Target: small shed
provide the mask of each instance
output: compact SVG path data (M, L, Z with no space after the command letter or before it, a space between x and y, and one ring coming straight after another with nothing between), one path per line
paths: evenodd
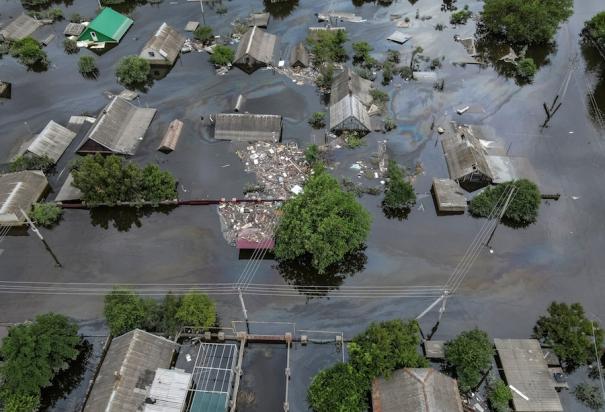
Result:
M21 14L7 25L5 28L0 29L0 40L8 40L13 41L20 40L33 34L38 28L42 26L42 22L25 14Z
M85 29L78 38L78 41L93 43L119 43L124 35L133 24L133 20L119 13L108 7L105 7L100 13Z
M270 17L270 13L266 12L268 13L252 13L249 18L249 27L253 27L255 26L266 29L268 26L269 21Z
M144 407L143 412L183 412L192 379L192 374L179 369L165 369L161 368L156 370L154 379L149 390L149 393Z
M21 213L21 209L27 212L31 209L32 205L41 199L45 192L48 186L48 181L42 171L21 171L19 172L11 173L0 175L0 226L19 226L25 224L25 219Z
M185 38L173 28L164 22L158 29L146 44L140 54L140 57L148 61L151 65L172 66L176 61L185 42Z
M274 61L274 56L277 40L276 36L268 33L260 28L255 26L248 30L241 39L234 57L234 65L246 72L251 73L261 67L273 65Z
M281 139L282 125L282 117L278 115L258 114L223 113L216 115L215 130L214 138L220 140L249 141L256 141L279 142Z
M183 122L177 119L175 119L170 123L168 128L157 150L167 153L174 151L179 140L182 130L183 126Z
M10 99L11 97L11 91L12 87L11 83L2 81L0 81L0 98L5 98Z
M330 130L335 132L354 131L364 134L369 133L372 129L372 123L370 117L366 108L356 96L352 95L347 95L338 102L330 106L329 110L330 116Z
M50 121L42 131L38 134L34 140L29 146L26 151L41 157L46 156L53 160L56 163L76 136L77 134L53 121Z
M346 96L353 95L365 106L370 106L373 100L371 94L372 87L372 82L363 78L349 68L346 68L334 77L331 87L330 98L330 105L335 104L340 101Z
M290 66L298 68L306 68L310 66L310 59L309 54L303 42L300 42L293 48L291 53L290 60Z
M78 150L78 153L83 154L96 153L126 155L134 155L157 111L156 109L150 108L140 108L125 100L119 97L115 97L103 110L92 127L88 132L82 144Z
M496 349L505 377L506 382L511 388L514 410L518 412L562 412L563 408L555 388L556 384L545 360L539 341L534 339L494 339Z
M92 387L89 397L82 412L121 412L142 410L145 406L149 391L155 379L157 369L170 367L174 351L178 348L178 344L162 337L141 330L136 329L112 340Z
M372 384L372 412L463 412L462 404L456 380L451 378L432 368L407 368L397 370L388 378L375 378Z
M85 25L79 23L75 23L71 22L73 23L68 23L68 24L64 30L64 35L69 36L80 36L86 27Z
M444 213L457 213L464 212L468 203L464 196L464 192L460 186L454 181L450 179L433 178L432 189L434 195L436 206L438 211Z
M411 36L403 33L399 31L394 31L388 38L387 36L387 40L400 44L404 44L405 43L413 37Z

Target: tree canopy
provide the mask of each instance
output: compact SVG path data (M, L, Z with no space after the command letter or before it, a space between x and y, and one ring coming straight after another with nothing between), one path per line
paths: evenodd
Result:
M573 392L576 398L583 404L590 409L597 411L602 409L605 404L601 390L597 386L585 383L579 383L575 388Z
M164 200L171 200L177 198L175 178L168 172L162 170L156 164L149 164L142 168L134 163L126 161L120 157L113 155L107 156L97 155L79 158L74 165L72 173L74 178L73 185L82 191L84 201L91 204L105 203L112 204L119 202L140 202L144 201L158 203Z
M307 38L307 42L311 48L312 53L314 56L314 65L319 66L328 63L343 62L346 60L347 56L344 46L347 40L347 33L343 30L322 30L311 33Z
M555 35L559 25L571 16L573 8L573 0L485 0L481 21L486 30L491 34L500 37L513 44L540 44L549 42Z
M364 383L358 372L354 370L352 366L346 363L339 363L332 367L321 371L312 379L307 396L309 404L314 412L362 412L367 410L366 393L367 389Z
M352 48L354 52L354 59L358 62L363 63L370 59L370 54L373 50L373 47L369 43L365 41L357 42L352 44Z
M404 173L400 166L394 160L389 160L388 164L387 177L388 179L385 188L385 194L383 202L383 208L394 210L408 209L413 206L416 200L416 196L412 185L409 181L405 180Z
M601 46L605 47L605 11L601 11L603 12L598 13L589 20L585 22L585 28L589 33Z
M32 207L31 216L32 220L40 226L49 227L53 225L59 221L61 217L62 213L62 209L54 203L35 203Z
M304 187L304 192L286 201L281 210L282 216L276 231L276 244L275 253L277 258L281 260L289 260L296 259L308 254L312 257L311 261L314 268L320 272L324 272L327 267L338 262L343 259L345 255L361 247L368 236L371 222L371 218L369 214L352 194L343 191L335 178L330 175L321 167L316 167L315 172L308 180Z
M48 66L48 61L47 54L43 51L40 43L32 37L27 37L13 42L10 47L10 53L13 57L18 58L19 62L27 66L33 66L37 65Z
M112 335L117 336L121 335L129 331L137 328L141 328L148 314L144 300L133 292L127 289L120 288L116 288L105 297L104 302L104 315Z
M151 69L149 62L141 57L132 55L124 57L119 61L116 70L116 76L119 83L128 88L135 88L140 87L148 82Z
M455 372L460 390L465 393L473 390L480 382L483 374L491 365L494 353L492 344L487 333L478 329L474 329L462 333L452 340L447 342L445 346L445 358L448 365Z
M534 336L546 345L551 346L559 358L569 370L579 366L589 364L595 359L593 336L593 327L597 348L601 349L603 342L603 332L596 321L592 321L586 318L582 304L576 303L569 305L565 303L552 302L548 309L548 314L539 318L534 328Z
M517 189L512 200L506 210L503 217L511 223L522 225L530 224L536 221L541 201L541 195L536 185L532 182L525 179L509 182L486 188L483 192L472 199L469 206L469 210L472 215L480 217L486 217L490 215L501 197L503 193L507 192L510 185L514 185Z
M205 44L207 44L211 42L211 41L214 37L212 28L209 26L199 26L195 29L194 33L194 37L198 40Z
M213 49L213 53L210 57L211 64L212 63L219 66L226 66L232 63L235 55L235 53L233 49L227 46L222 45L218 45Z
M23 155L16 158L12 161L9 168L11 172L16 172L26 170L41 170L46 173L50 171L53 167L55 162L51 158L46 155L40 156L32 154L28 156Z
M203 294L195 292L190 292L182 297L175 315L176 319L184 326L203 327L207 328L213 326L216 321L216 309L213 301Z

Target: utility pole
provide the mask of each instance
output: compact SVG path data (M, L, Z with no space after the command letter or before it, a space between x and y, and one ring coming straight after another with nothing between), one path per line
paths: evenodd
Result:
M240 286L239 288L238 286L238 294L245 320L246 321L247 333L250 333L248 318L247 310L245 304L241 290Z
M45 247L47 251L48 251L55 262L56 267L62 267L62 266L58 259L51 249L38 229L32 221L24 210L20 208L20 210L27 222L27 223L32 230L38 237L41 240Z
M203 24L206 25L205 21L205 17L203 4L203 0L200 0L201 11L202 15Z

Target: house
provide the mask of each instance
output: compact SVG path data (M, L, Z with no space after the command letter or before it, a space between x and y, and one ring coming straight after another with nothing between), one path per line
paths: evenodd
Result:
M403 33L399 31L394 31L388 38L387 36L387 40L400 44L404 44L405 43L412 38L410 37L412 36Z
M268 13L252 13L250 16L248 21L249 27L253 27L255 26L266 29L268 26L269 21L270 17L270 13L266 12Z
M252 73L259 68L272 65L274 61L274 56L277 40L276 36L268 33L258 27L254 26L243 35L236 51L233 64L248 73Z
M462 404L456 380L451 378L432 368L408 368L396 370L388 379L382 377L374 379L372 386L372 412L463 412Z
M139 329L135 329L112 340L101 365L83 410L83 412L129 412L141 410L146 406L146 400L149 396L158 369L165 369L170 367L174 352L178 348L178 344L162 337L154 335Z
M164 22L145 45L139 56L148 61L151 65L168 66L172 66L176 61L185 42L185 38L173 28L165 23Z
M90 43L119 43L122 38L131 26L134 21L108 7L105 7L100 13L85 29L78 37L78 41Z
M310 59L309 54L303 42L300 42L293 48L291 53L290 60L290 66L298 68L306 68L310 66Z
M349 68L345 68L343 71L336 75L335 75L331 86L330 99L330 104L333 105L340 101L346 96L353 95L365 106L370 106L373 100L371 94L372 86L372 82L363 78L354 72Z
M456 182L450 179L433 178L432 189L437 209L440 213L457 213L464 212L467 206L467 202L462 189Z
M13 41L20 40L33 34L38 28L42 26L42 22L25 14L22 14L12 21L5 27L0 30L0 40L6 40Z
M494 339L497 354L504 373L505 380L511 389L513 397L512 401L515 412L562 412L563 408L556 390L556 383L545 359L539 341L534 339Z
M33 204L39 201L45 193L48 186L48 181L42 171L22 171L0 175L0 226L20 226L24 224L26 220L21 211L29 212Z
M216 115L214 138L220 140L251 141L258 141L279 142L281 139L282 125L282 117L278 115L258 114L223 113Z
M330 128L333 132L354 131L363 134L369 133L372 129L372 123L366 107L362 103L355 95L347 95L339 101L329 107L330 123Z
M78 150L79 154L101 153L105 154L134 155L157 111L156 109L150 108L141 108L136 106L120 97L115 97L103 110L95 122L86 135L82 144Z
M80 189L76 188L73 184L73 174L69 173L65 181L61 187L59 191L55 197L54 201L64 203L77 202L82 200L83 194Z
M50 121L42 131L34 139L25 152L31 153L40 157L46 156L53 160L56 163L76 136L77 134L53 121Z

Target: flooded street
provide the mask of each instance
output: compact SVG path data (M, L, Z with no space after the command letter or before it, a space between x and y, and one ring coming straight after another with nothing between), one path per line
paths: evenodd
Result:
M387 8L361 1L330 1L334 10L357 13L368 22L344 23L351 43L362 39L373 45L377 59L389 48L399 49L403 56L422 45L425 56L444 59L437 76L445 81L444 91L435 91L431 82L406 82L397 76L389 86L374 85L390 93L389 111L398 127L388 134L370 133L359 150L337 149L330 155L335 176L355 176L349 166L377 151L378 141L387 139L389 156L413 171L418 163L423 167L414 184L419 201L405 220L387 219L379 206L383 196L364 195L360 200L374 217L364 259L354 262L358 272L335 279L305 278L307 272L281 268L265 259L251 282L270 285L389 286L443 286L485 221L467 215L437 216L430 192L432 178L449 176L437 133L430 128L453 120L487 126L504 143L511 155L529 158L543 193L561 193L559 201L543 201L537 223L520 230L500 225L492 242L493 255L485 247L456 295L450 299L435 338L448 339L465 329L477 326L497 338L526 338L550 301L581 302L587 312L605 318L603 269L605 265L605 222L603 215L605 156L605 132L593 118L587 94L593 92L601 110L605 110L605 64L593 51L581 49L579 34L585 20L604 8L602 0L576 0L573 16L559 29L552 53L546 57L533 83L522 87L489 67L455 64L470 59L461 44L454 41L454 35L471 36L475 30L474 22L453 29L438 0L397 1ZM66 210L58 227L41 231L63 267L57 267L34 233L8 235L0 244L0 281L120 284L188 284L236 282L247 264L223 238L216 206L184 206L160 212ZM304 147L322 140L325 132L312 129L307 121L313 112L327 110L314 86L297 84L272 70L261 70L249 75L235 68L223 76L216 75L206 53L183 54L169 74L155 83L134 103L159 110L133 161L141 163L153 162L176 175L181 200L241 197L244 185L255 181L254 175L245 173L234 144L214 140L206 120L211 113L232 111L239 93L247 97L241 112L276 114L284 116L283 142L293 141ZM117 60L125 55L138 54L149 37L164 21L181 31L188 21L201 19L199 3L180 0L133 7L128 13L135 22L117 47L97 58L99 78L87 81L77 71L77 57L92 53L86 49L69 56L62 51L64 20L42 28L57 35L46 51L52 64L46 72L32 73L7 54L0 59L0 80L12 82L12 99L0 99L0 163L8 163L26 140L52 120L65 125L71 115L96 114L109 102L104 91L120 92L114 73ZM434 298L366 299L329 297L309 299L302 294L296 297L245 295L249 318L256 321L295 322L297 329L342 331L348 339L375 320L416 317ZM47 310L63 313L86 325L100 325L104 297L51 294L0 294L1 322L21 322ZM276 411L283 405L285 348L259 347L246 354L243 387L256 400L238 411ZM325 2L313 0L280 3L267 31L279 36L279 58L287 60L292 46L306 37L307 27L318 25L315 13L325 11ZM306 411L306 391L311 375L339 358L330 348L294 350L289 397L291 411ZM229 34L233 20L264 8L262 0L234 0L225 2L229 12L221 16L208 6L204 18L217 34ZM177 149L168 155L155 151L169 123L176 117L185 123ZM213 296L222 322L243 319L239 299L236 294ZM543 102L553 102L575 57L578 61L558 112L545 130ZM413 37L402 47L385 40L396 28L389 18L392 13L411 17L411 28L400 29ZM75 12L89 16L95 15L96 1L76 0L58 4L67 16ZM76 147L74 141L60 162L50 184L57 193ZM4 24L23 11L18 1L0 2L0 23ZM420 321L428 332L438 318L436 309ZM560 395L564 406L580 412L570 393ZM468 1L473 12L481 10L482 2ZM455 109L469 105L472 109L459 117ZM433 19L414 20L416 11ZM438 22L448 25L442 32L433 28ZM372 185L378 182L359 178L361 183Z

